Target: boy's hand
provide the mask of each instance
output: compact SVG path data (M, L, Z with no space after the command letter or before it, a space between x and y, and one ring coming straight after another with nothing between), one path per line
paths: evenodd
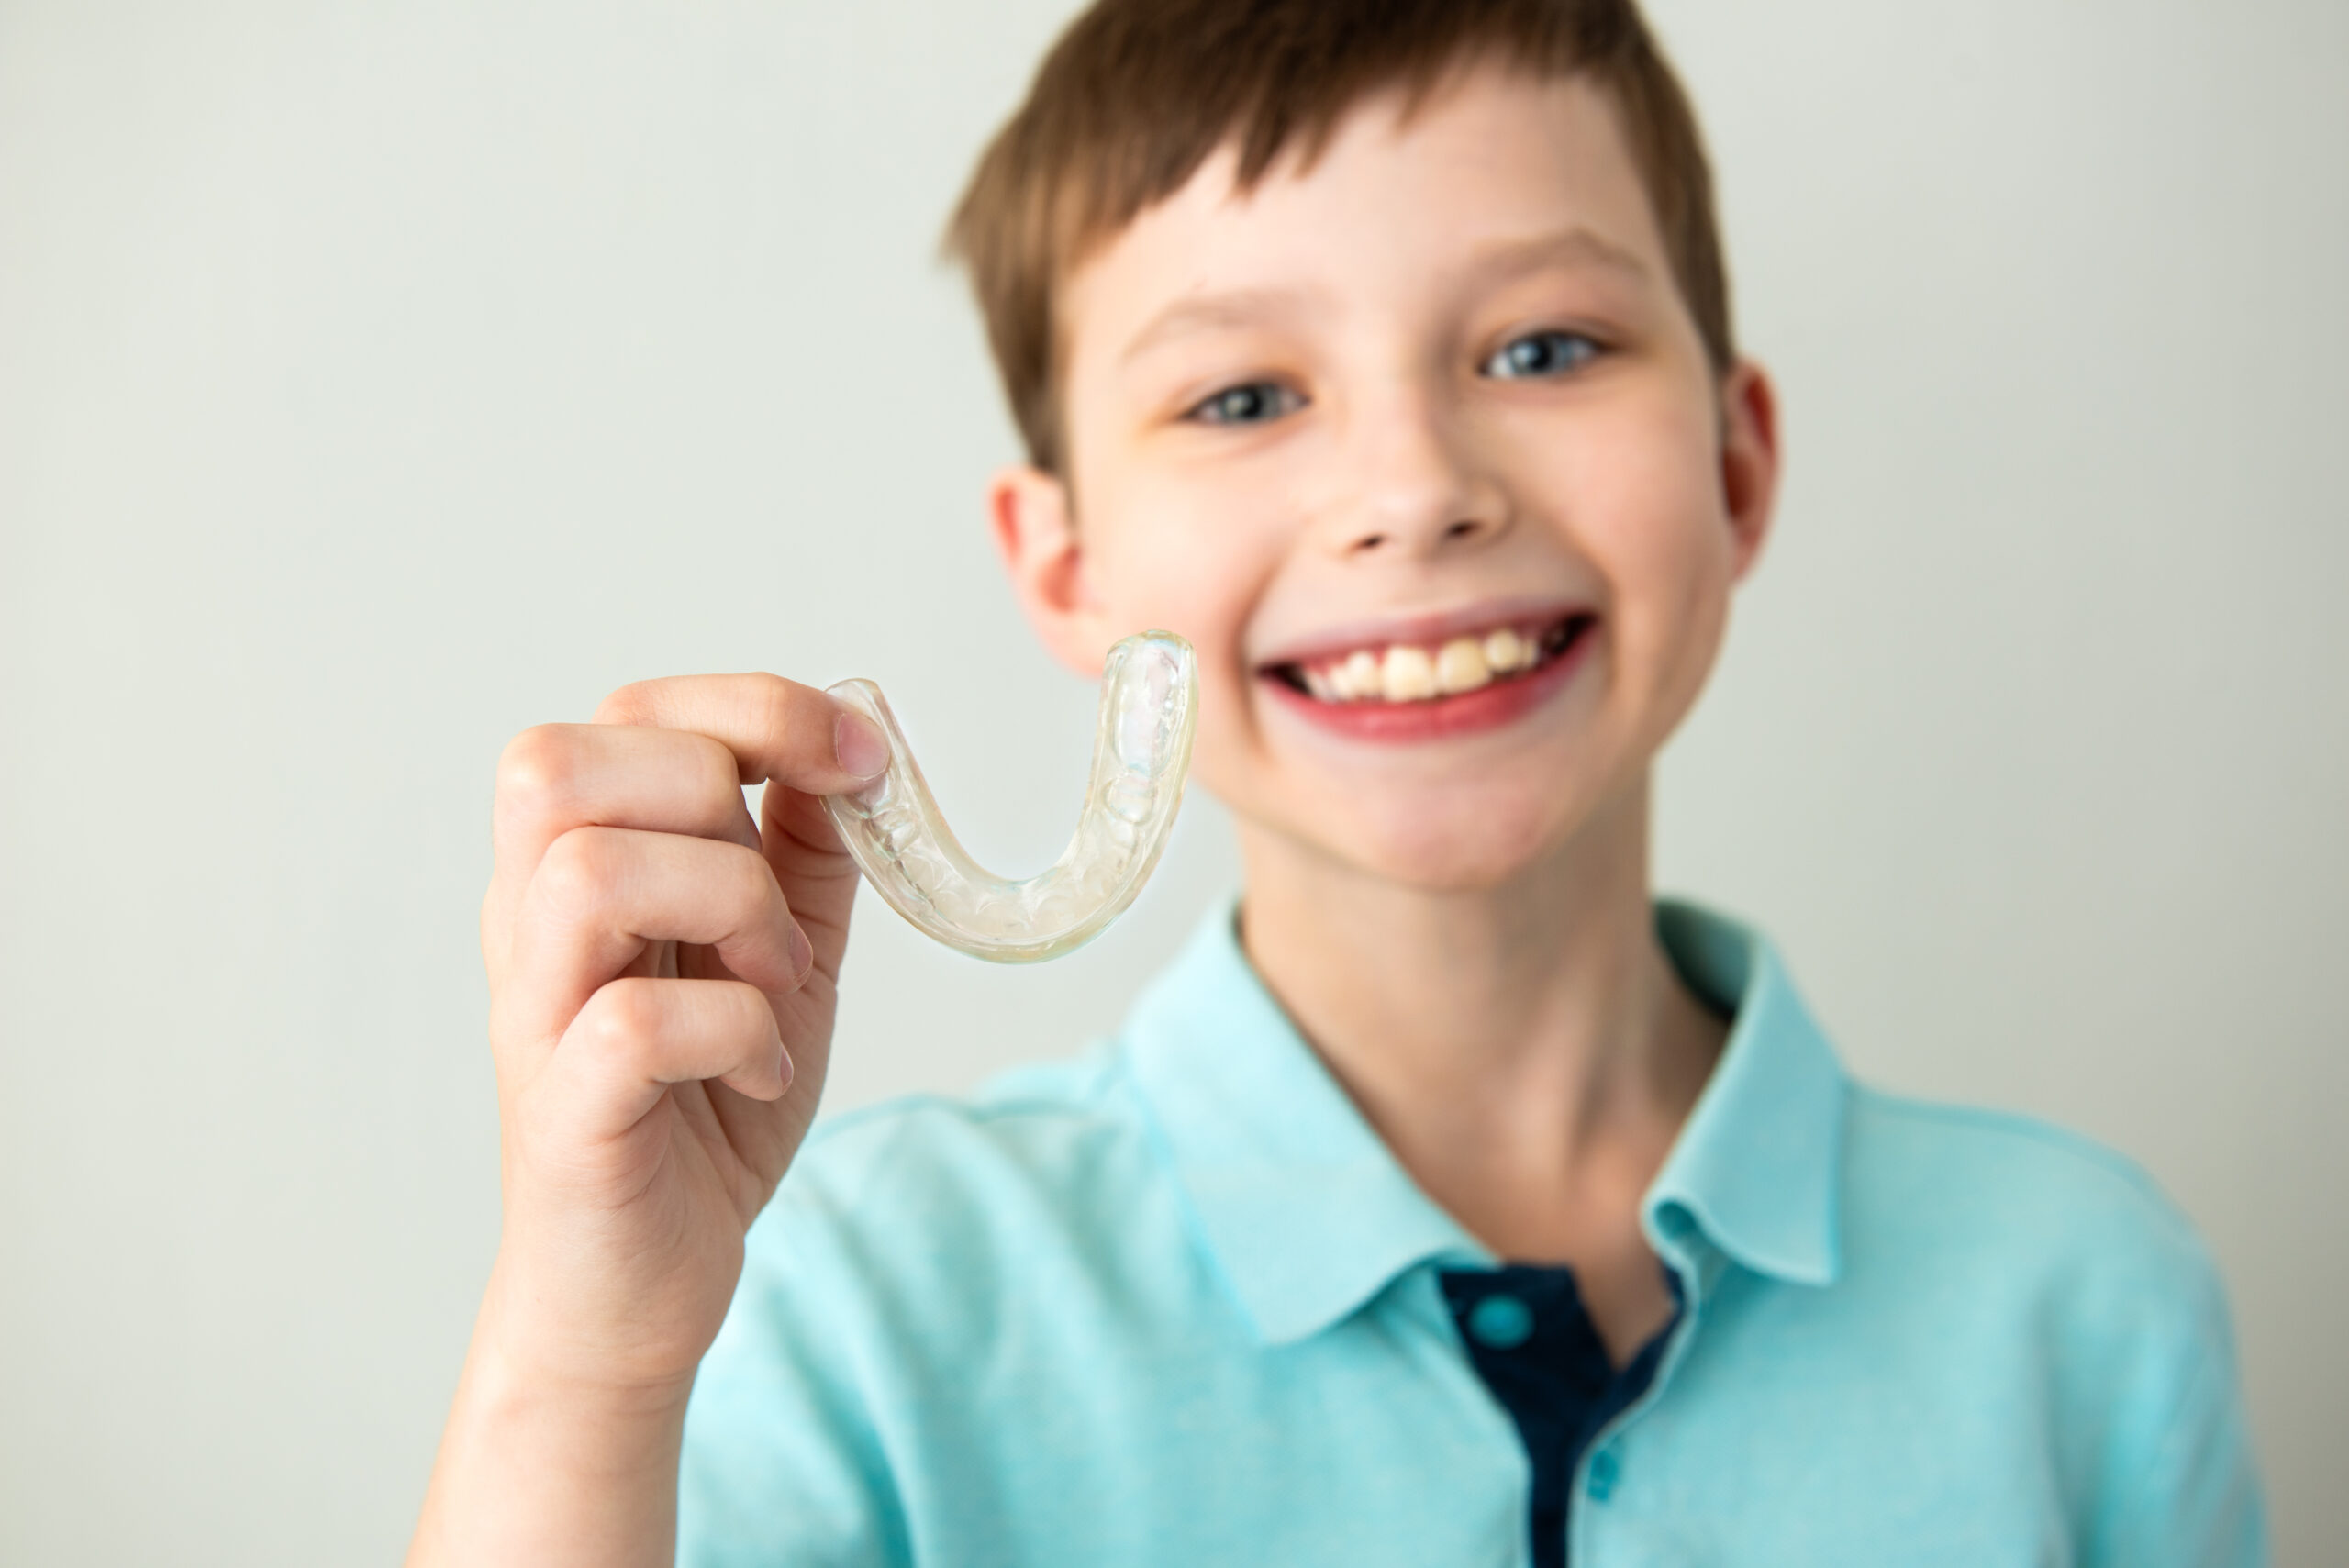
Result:
M624 688L605 702L592 725L532 728L509 746L498 770L495 872L481 919L503 1131L504 1235L408 1558L411 1567L462 1563L651 1564L671 1562L683 1416L697 1363L722 1321L740 1271L745 1229L771 1195L810 1124L823 1081L856 873L817 798L881 771L887 754L880 735L815 690L766 674L662 680ZM766 783L755 825L740 786Z
M495 872L481 915L502 1124L505 1230L481 1329L509 1373L530 1385L650 1399L682 1398L727 1308L740 1270L744 1230L770 1197L810 1124L823 1082L856 875L816 796L851 787L886 762L879 735L816 690L769 675L736 675L649 681L613 694L588 725L534 728L510 744L499 766L495 820ZM740 786L764 782L761 820L752 823Z

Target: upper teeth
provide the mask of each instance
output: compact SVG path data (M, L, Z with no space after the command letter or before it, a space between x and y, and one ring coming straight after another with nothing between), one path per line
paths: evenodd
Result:
M1413 644L1393 644L1380 651L1360 648L1340 660L1303 666L1303 678L1312 695L1324 701L1377 700L1406 702L1476 690L1489 684L1495 676L1531 668L1539 659L1538 640L1506 626L1479 637L1459 636L1432 650Z

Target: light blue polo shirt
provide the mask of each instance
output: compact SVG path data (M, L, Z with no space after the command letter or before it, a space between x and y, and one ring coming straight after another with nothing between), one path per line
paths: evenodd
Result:
M1076 1061L1015 1073L969 1104L922 1098L836 1118L818 1131L751 1236L743 1283L694 1391L682 1465L680 1562L695 1565L1510 1565L1526 1563L1529 1466L1513 1424L1471 1367L1434 1272L1497 1261L1411 1183L1252 973L1223 906L1137 1003L1118 1038ZM1642 1206L1644 1230L1687 1299L1651 1389L1594 1440L1575 1475L1568 1544L1575 1565L2235 1565L2265 1562L2265 1531L2221 1288L2188 1224L2134 1166L2085 1140L2018 1117L1917 1103L1853 1084L1766 940L1715 913L1664 900L1656 928L1678 972L1735 1023L1722 1057Z

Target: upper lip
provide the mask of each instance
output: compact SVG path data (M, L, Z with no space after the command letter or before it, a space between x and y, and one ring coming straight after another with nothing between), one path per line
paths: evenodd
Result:
M1596 613L1588 605L1567 599L1526 597L1486 600L1450 610L1414 613L1344 624L1282 644L1255 662L1259 669L1309 663L1364 650L1398 644L1433 648L1458 637L1483 634L1502 627L1543 626L1574 617Z

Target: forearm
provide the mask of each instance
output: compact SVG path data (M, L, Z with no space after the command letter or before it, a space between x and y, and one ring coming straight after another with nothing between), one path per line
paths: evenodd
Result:
M666 1568L674 1562L678 1467L688 1384L684 1387L622 1391L563 1386L527 1372L503 1345L485 1311L461 1379L407 1561L408 1568L443 1568L539 1562L589 1568Z

